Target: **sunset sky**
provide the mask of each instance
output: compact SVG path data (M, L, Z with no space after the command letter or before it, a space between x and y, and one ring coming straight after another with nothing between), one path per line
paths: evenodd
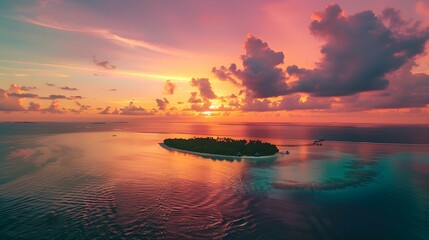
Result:
M0 121L107 121L151 119L155 121L240 121L404 123L427 123L429 118L429 47L429 0L363 0L359 1L287 0L206 1L202 0L143 1L83 0L48 0L30 1L18 0L14 1L0 1Z

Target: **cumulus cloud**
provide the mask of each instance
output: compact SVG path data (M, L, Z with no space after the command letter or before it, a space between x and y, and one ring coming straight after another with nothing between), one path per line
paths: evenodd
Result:
M169 103L169 102L166 98L160 99L157 98L156 101L159 110L165 110L167 106Z
M237 70L237 67L235 63L231 64L229 68L227 68L224 66L222 66L218 69L215 67L212 68L212 72L219 80L228 81L234 84L235 85L239 86L241 85L239 81L236 79L235 74Z
M280 102L277 108L277 110L285 110L289 111L300 110L305 110L330 109L332 104L332 103L331 99L327 98L322 98L308 97L304 100L306 101L301 100L301 96L300 96L296 94L294 95L284 96Z
M152 115L153 113L154 112L150 112L143 108L139 106L140 107L135 106L133 102L131 101L128 106L127 106L122 109L121 110L120 114L125 115Z
M201 103L196 103L192 104L190 108L183 109L186 110L184 111L191 110L199 112L206 111L210 110L211 103L209 99L205 97Z
M346 17L339 5L329 5L324 12L317 13L318 20L314 20L310 25L310 30L313 35L326 41L321 50L323 57L315 69L310 70L300 68L294 65L287 68L287 72L291 75L295 75L299 80L292 85L293 92L305 92L315 96L345 96L368 91L381 90L387 88L389 82L386 78L386 74L398 69L409 60L424 51L424 46L429 36L428 29L420 30L417 24L413 24L401 19L398 12L392 9L385 10L382 15L378 17L371 11L365 11Z
M199 91L200 95L204 98L213 99L217 97L215 93L214 93L210 82L208 78L193 78L191 81L191 86L196 87L200 90Z
M246 88L246 92L257 98L263 98L277 96L287 94L289 90L287 84L285 83L286 79L284 71L280 67L284 60L284 54L281 52L276 52L269 47L267 43L256 37L248 34L244 43L245 54L241 56L243 68L242 70L237 68L235 64L231 64L229 68L222 66L218 69L213 67L212 71L219 79L231 81L234 84L243 86Z
M173 83L169 80L167 80L164 86L164 93L168 95L173 95L176 89L177 89L177 85Z
M93 57L93 62L94 64L107 70L112 70L116 69L116 66L115 66L111 64L110 63L110 62L106 60L107 61L98 61L95 55Z
M330 109L334 101L329 98L319 98L311 97L301 98L301 96L297 94L282 97L282 99L278 101L279 100L260 99L254 98L248 95L243 100L242 104L236 102L232 102L231 106L240 107L241 111L254 112L280 111L284 110L288 111L303 110L325 110Z
M101 114L110 114L110 111L111 107L109 106L108 105L105 109L98 113Z
M269 47L267 43L249 34L244 44L246 54L241 56L243 63L244 70L238 70L236 74L242 82L242 85L246 87L254 97L262 98L282 95L287 92L288 88L285 82L285 76L283 70L277 66L283 63L284 57L283 52L275 52Z
M429 75L424 73L412 73L412 67L416 65L414 60L411 60L398 70L388 75L387 78L391 83L387 89L383 91L375 93L361 94L362 95L341 98L340 102L343 106L343 110L356 111L378 109L410 108L417 108L426 107L429 103Z
M191 96L188 100L188 103L201 103L202 101L202 99L200 98L198 98L198 92L191 92ZM178 104L183 104L179 102Z
M90 109L91 107L92 106L81 104L80 102L76 101L75 104L79 107L79 111L85 111Z
M41 108L40 104L34 102L30 102L28 107L27 110L30 111L39 111Z
M273 111L277 110L277 106L276 102L273 102L268 99L260 99L254 98L247 94L243 101L241 108L242 111L254 112L258 112Z
M0 88L0 111L21 111L25 110L23 106L22 105L22 99L21 97L13 96L15 94L22 94L21 86L14 84L12 84L9 89L5 90Z
M61 114L65 113L65 109L61 107L60 107L59 103L57 99L56 99L52 101L49 107L46 108L41 110L44 113Z

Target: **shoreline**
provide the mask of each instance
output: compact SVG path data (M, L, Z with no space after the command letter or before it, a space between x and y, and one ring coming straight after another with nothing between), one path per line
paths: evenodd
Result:
M281 156L283 155L279 152L275 154L266 156L245 156L247 155L239 156L226 155L216 154L204 153L191 151L170 147L163 143L159 143L159 145L165 149L173 151L175 151L183 153L191 154L203 157L212 158L241 159L257 160L262 159L269 159L276 158Z

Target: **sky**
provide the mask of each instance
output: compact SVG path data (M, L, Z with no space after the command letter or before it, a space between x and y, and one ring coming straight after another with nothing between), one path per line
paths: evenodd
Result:
M289 0L248 0L244 1L172 0L158 1L68 0L0 1L0 121L118 121L127 120L241 122L323 122L346 123L427 123L429 118L429 0L363 0L359 1Z

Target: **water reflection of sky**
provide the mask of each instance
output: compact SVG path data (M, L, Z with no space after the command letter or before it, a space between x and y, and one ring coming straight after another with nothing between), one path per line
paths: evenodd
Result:
M68 233L71 237L111 235L157 238L177 236L184 238L196 237L207 238L235 237L240 238L255 236L276 238L280 234L298 238L316 239L321 237L358 239L372 237L389 238L427 237L429 206L428 184L429 180L429 151L427 145L380 144L326 141L321 147L313 146L281 147L292 153L272 161L219 161L166 150L157 144L167 137L192 137L186 134L140 133L125 131L40 135L14 135L0 138L0 212L3 216L0 222L0 233L5 235L17 232L42 237L54 232L60 237L63 230L61 226L69 226ZM312 140L298 139L263 138L276 144L307 143ZM245 128L240 128L234 133L247 134ZM207 135L220 130L207 129ZM259 130L251 133L257 135Z

